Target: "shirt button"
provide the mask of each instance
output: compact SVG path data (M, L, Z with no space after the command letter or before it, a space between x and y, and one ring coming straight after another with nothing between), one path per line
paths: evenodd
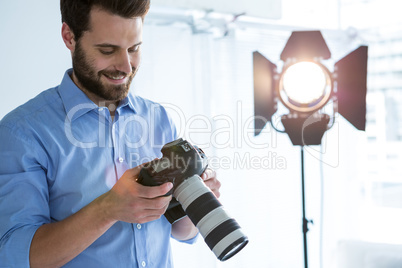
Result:
M97 109L99 110L97 111L102 112L104 109L104 107L101 107Z
M141 267L146 267L146 262L144 260L141 265L143 266Z
M121 157L117 160L121 163L123 163L124 159Z
M141 224L137 224L136 226L139 231L142 227Z

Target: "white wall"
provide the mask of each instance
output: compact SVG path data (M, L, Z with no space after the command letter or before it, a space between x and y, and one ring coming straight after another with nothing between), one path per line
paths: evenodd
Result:
M1 83L0 88L1 99L0 104L0 118L10 111L14 108L32 98L45 89L58 85L61 81L64 71L71 66L70 56L61 39L61 23L59 7L59 1L51 0L32 1L22 0L5 1L1 0L0 5L0 79Z

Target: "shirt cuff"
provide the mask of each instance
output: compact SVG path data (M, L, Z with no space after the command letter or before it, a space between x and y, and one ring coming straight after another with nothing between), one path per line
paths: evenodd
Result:
M8 235L5 235L0 242L0 258L2 261L2 265L6 265L6 267L30 267L29 258L30 248L33 237L35 233L39 226L25 226L14 230Z

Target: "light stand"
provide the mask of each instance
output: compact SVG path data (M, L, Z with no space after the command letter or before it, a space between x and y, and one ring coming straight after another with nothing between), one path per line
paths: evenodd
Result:
M309 230L308 225L313 222L306 218L305 186L304 153L304 146L321 145L322 138L325 132L333 126L336 112L340 114L359 130L365 130L366 117L366 87L368 47L362 46L346 56L335 64L335 70L332 74L321 61L331 58L331 54L320 32L316 31L304 31L292 33L281 54L281 60L285 63L282 72L278 73L277 66L267 59L257 51L253 53L254 83L255 135L259 135L267 122L271 122L272 127L279 132L287 133L293 145L301 146L301 179L303 227L304 268L308 268L308 251L307 234ZM278 130L273 123L272 117L278 110L277 104L279 100L289 111L289 114L281 115L281 120L284 130ZM328 103L332 103L333 112L332 117L324 113L323 109Z
M304 255L304 264L305 268L308 268L308 252L307 247L308 249L307 240L307 232L309 231L308 226L309 220L307 220L306 216L305 193L305 189L304 168L304 146L301 146L301 177L302 197L302 206L303 224L302 229L303 227L303 235Z
M301 177L302 197L302 212L303 220L302 218L303 224L302 228L303 230L303 235L304 255L304 268L308 268L308 252L307 248L308 248L307 238L307 234L309 230L308 228L308 224L313 222L312 220L308 220L306 217L306 213L305 192L305 187L304 160L304 146L301 146Z

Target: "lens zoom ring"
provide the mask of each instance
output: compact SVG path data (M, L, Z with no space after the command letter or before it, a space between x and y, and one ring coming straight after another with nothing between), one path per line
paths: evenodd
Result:
M204 240L211 250L212 249L213 249L217 243L221 241L224 237L236 230L241 228L238 224L234 219L229 219L218 226L207 235Z
M186 210L186 213L195 225L197 225L202 218L211 211L223 205L221 205L221 204L216 198L212 192L208 192L200 196L189 205Z

